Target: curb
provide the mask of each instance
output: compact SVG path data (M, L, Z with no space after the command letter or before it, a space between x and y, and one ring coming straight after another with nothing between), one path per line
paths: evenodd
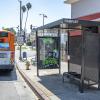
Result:
M28 85L37 96L39 99L40 100L52 100L40 89L38 89L40 88L36 86L38 85L34 84L34 83L23 71L18 68L18 65L16 61L16 67L23 78Z

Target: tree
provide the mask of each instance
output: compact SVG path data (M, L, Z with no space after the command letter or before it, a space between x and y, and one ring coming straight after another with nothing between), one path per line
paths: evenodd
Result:
M2 27L3 30L9 31L14 33L15 35L16 33L15 29L11 27L12 28L8 28Z

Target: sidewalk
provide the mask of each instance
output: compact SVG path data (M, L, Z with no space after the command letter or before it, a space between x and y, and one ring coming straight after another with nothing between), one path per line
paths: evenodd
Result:
M58 69L54 69L46 70L48 69L42 70L41 71L40 69L39 74L41 76L37 77L37 73L36 73L37 71L36 66L31 65L30 68L30 70L26 70L25 68L25 64L24 62L20 62L19 60L16 61L17 65L17 66L20 71L20 72L24 73L24 74L31 83L35 89L39 92L39 94L43 96L44 100L100 100L100 91L91 89L85 90L85 92L84 93L80 93L78 90L78 86L75 85L68 82L63 83L62 80L62 75L59 75L59 71ZM67 63L61 63L62 67L61 73L64 73L62 72L67 71Z

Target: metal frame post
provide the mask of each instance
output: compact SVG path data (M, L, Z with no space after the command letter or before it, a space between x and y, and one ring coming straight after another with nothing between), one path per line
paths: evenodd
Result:
M68 56L70 56L69 53L69 33L70 35L69 28L67 32L68 36L67 47L67 55L68 53L67 57L68 67L68 73L69 71L69 60Z
M98 90L100 90L100 49L99 51L99 55L98 60L99 58L98 63ZM98 26L98 33L100 33L100 26ZM100 34L99 36L99 49L100 47Z
M61 44L60 33L60 29L58 29L58 37L59 49L59 76L61 73L61 52L60 54L61 50Z
M82 94L84 91L84 66L85 68L84 63L84 58L85 54L84 51L85 47L84 40L84 28L82 31L82 43L81 41L82 45L82 57L81 70L81 76L80 83L79 90Z
M39 65L39 61L38 54L39 50L37 49L39 49L38 44L38 31L36 31L36 49L37 53L36 51L37 55L37 76L39 76L39 67L38 69Z
M99 56L98 60L99 58L98 65L98 88L100 91L100 50L99 52ZM98 34L100 31L100 27L99 29L100 26L98 26ZM99 45L100 43L100 34L99 36ZM100 44L99 47L100 49Z

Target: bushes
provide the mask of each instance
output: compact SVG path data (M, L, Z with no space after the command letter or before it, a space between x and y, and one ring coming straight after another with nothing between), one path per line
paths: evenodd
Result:
M31 42L27 42L26 44L27 46L31 46L33 44Z

